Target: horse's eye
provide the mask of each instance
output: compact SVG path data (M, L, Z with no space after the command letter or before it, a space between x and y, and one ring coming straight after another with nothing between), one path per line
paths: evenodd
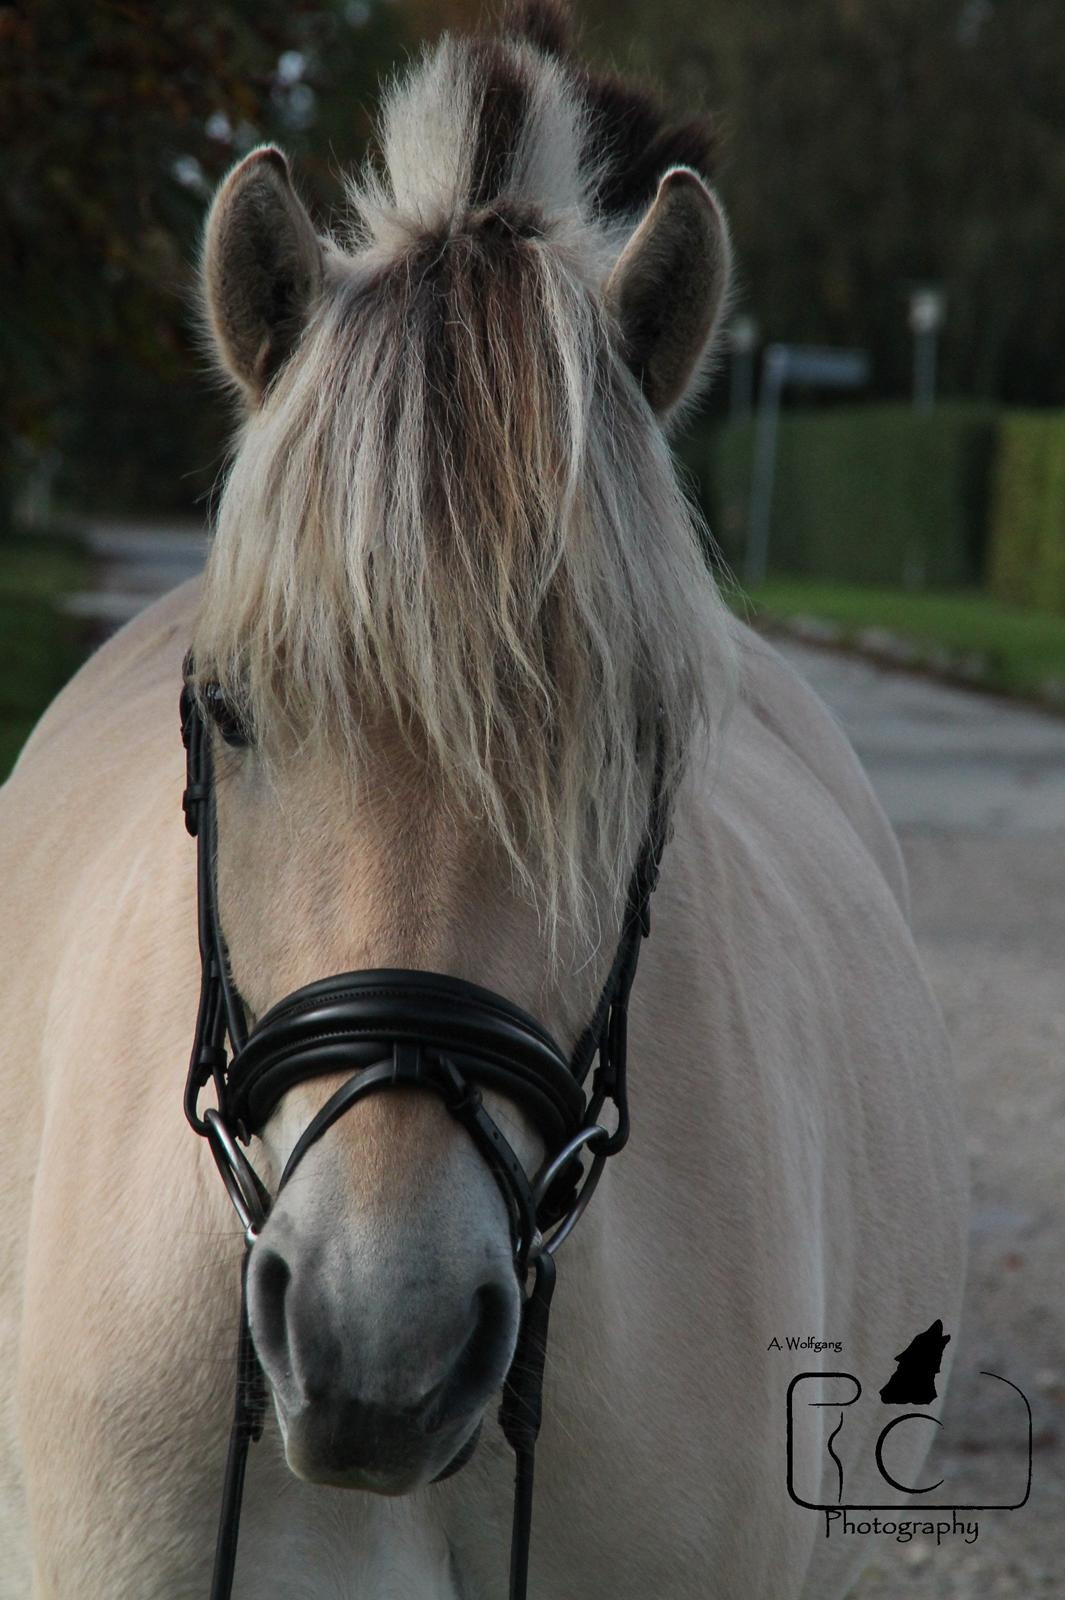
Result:
M217 683L209 682L201 686L201 697L206 710L226 744L233 748L245 748L251 744L251 731L246 721L227 698Z

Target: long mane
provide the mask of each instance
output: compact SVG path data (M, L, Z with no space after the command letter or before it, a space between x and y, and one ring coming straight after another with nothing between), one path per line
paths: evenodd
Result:
M351 180L346 232L326 244L326 286L299 346L246 426L221 498L194 645L198 664L243 703L267 760L293 738L332 745L356 785L366 754L366 723L394 716L447 804L494 835L538 910L553 953L564 925L598 939L594 895L606 894L616 909L646 822L656 726L662 729L669 791L698 746L716 733L733 681L730 630L661 429L615 346L600 288L664 167L680 159L705 167L709 143L701 124L669 129L647 99L569 60L551 9L530 7L520 29L490 40L445 38L386 94L380 140L384 162Z

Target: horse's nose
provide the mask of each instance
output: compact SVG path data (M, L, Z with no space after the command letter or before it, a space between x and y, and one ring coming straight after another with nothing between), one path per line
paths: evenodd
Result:
M255 1346L284 1412L290 1464L305 1477L347 1482L357 1475L380 1479L379 1487L448 1463L433 1460L453 1433L465 1431L506 1377L516 1332L518 1294L515 1275L490 1274L464 1293L445 1278L431 1285L422 1281L383 1295L378 1284L359 1284L354 1273L341 1286L330 1282L320 1263L292 1260L261 1241L249 1260L249 1313Z

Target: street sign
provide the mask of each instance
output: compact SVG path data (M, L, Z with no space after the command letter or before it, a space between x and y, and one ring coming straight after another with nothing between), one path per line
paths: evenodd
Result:
M810 345L773 345L767 353L770 359L775 358L781 366L783 382L833 388L858 388L868 383L870 375L870 363L867 351L856 349L841 349Z

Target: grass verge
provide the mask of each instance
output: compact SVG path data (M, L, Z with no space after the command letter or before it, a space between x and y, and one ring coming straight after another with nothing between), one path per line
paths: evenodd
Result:
M1033 700L1057 710L1065 710L1065 617L1009 606L982 593L969 591L911 593L899 590L781 579L770 581L733 600L734 607L756 626L788 625L790 629L826 643L844 645L901 665L919 668L972 685Z

